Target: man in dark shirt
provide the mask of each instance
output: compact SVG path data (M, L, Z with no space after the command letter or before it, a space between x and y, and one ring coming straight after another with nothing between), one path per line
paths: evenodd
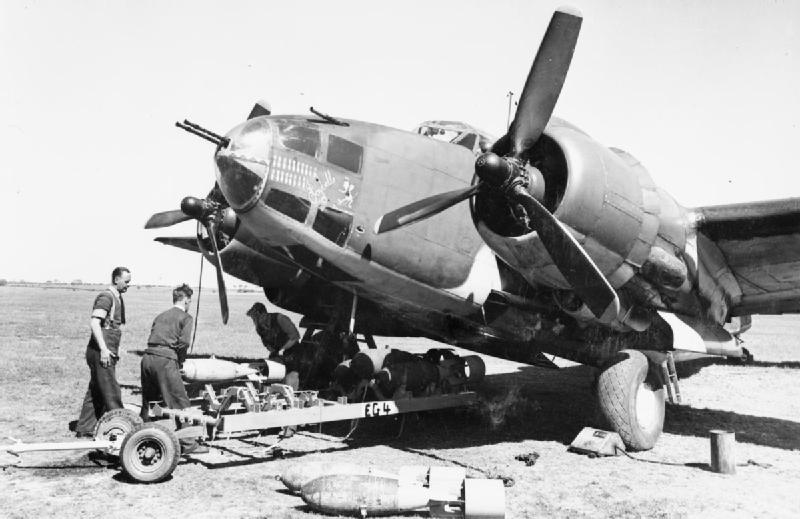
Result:
M153 322L147 348L141 362L142 409L141 416L146 422L149 418L149 403L163 399L167 408L182 409L190 407L190 401L181 378L180 369L191 341L193 318L187 313L193 291L188 285L184 284L173 289L172 295L174 306L157 316ZM195 439L181 439L182 454L198 454L208 452L208 448L197 443Z
M109 410L122 408L121 392L117 381L115 368L119 357L119 349L121 338L121 325L125 323L125 308L121 294L126 292L131 280L130 271L124 267L117 267L112 272L112 285L97 295L94 302L90 323L91 333L85 355L90 371L90 380L78 420L70 423L70 428L80 437L92 437L98 419Z
M245 314L252 319L257 333L261 339L263 344L270 353L270 357L281 356L294 345L299 342L300 338L298 330L289 318L285 314L267 312L265 305L257 301Z

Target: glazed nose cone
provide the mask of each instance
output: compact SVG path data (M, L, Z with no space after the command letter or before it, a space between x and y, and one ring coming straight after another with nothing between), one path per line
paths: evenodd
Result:
M231 130L226 136L230 141L227 147L219 149L215 155L215 160L217 168L217 178L221 189L230 206L238 211L245 211L255 204L263 187L264 181L268 174L268 156L272 138L270 127L264 118L258 118L248 121Z

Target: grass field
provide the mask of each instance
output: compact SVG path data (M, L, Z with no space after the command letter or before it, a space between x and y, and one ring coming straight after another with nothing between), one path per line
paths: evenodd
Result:
M346 424L325 426L322 435L309 431L284 441L287 459L272 459L263 450L275 437L219 441L209 455L183 460L169 480L153 486L128 483L115 468L97 464L81 453L26 454L23 465L0 471L0 517L241 517L318 517L298 497L285 493L273 476L290 464L323 460L368 464L387 470L404 464L467 465L471 476L500 475L514 478L515 486L506 489L507 517L800 517L800 371L800 317L756 317L746 345L757 358L753 365L741 366L716 360L682 366L684 405L668 407L665 433L656 448L634 460L625 457L593 459L566 452L566 446L583 426L595 423L591 369L562 361L562 370L547 370L487 357L489 376L481 389L485 404L478 410L463 410L409 417L403 427L392 418L362 423L348 443L337 439L347 433ZM0 286L0 437L16 437L27 441L70 440L66 423L76 417L89 375L82 356L88 336L88 318L95 290ZM221 326L215 294L206 292L203 298L195 353L258 359L265 353L244 312L263 295L230 294L231 318L227 327ZM125 296L128 320L118 372L126 404L139 405L139 360L153 317L171 304L168 288L134 288ZM736 430L738 473L729 477L710 472L708 430L717 428ZM378 343L419 351L437 344L421 339L380 339ZM535 452L540 456L533 467L516 460L515 456Z

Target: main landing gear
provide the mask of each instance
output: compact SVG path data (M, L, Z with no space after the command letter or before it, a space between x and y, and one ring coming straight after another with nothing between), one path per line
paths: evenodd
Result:
M597 392L601 412L614 430L619 434L627 447L635 452L653 448L663 429L665 410L665 390L657 374L650 369L647 357L637 350L622 350L615 355L602 371L598 379Z

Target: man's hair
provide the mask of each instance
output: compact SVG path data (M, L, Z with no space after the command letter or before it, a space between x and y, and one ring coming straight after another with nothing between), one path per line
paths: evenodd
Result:
M114 283L117 278L123 275L123 273L130 273L130 271L127 267L119 266L115 268L114 268L111 275L111 280L112 284Z
M193 290L185 283L173 289L172 293L173 299L173 304L181 300L191 298L193 294Z
M246 313L247 316L253 318L254 316L265 315L268 313L264 304L260 302L255 302L252 306Z

